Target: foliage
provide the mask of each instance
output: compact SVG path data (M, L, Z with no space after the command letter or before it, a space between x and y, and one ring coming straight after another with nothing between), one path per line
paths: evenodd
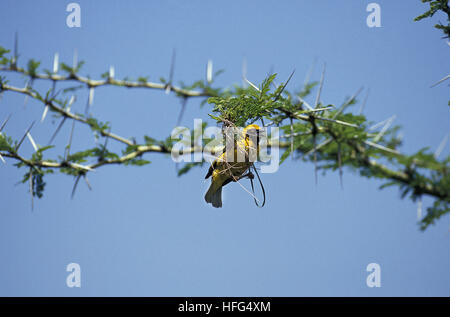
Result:
M447 0L420 0L424 3L429 3L430 9L424 13L420 15L413 20L418 21L419 21L425 18L429 18L433 16L436 12L441 11L446 14L447 14L447 25L444 25L441 23L435 25L435 28L442 30L446 36L445 35L445 39L450 37L450 12L449 1Z

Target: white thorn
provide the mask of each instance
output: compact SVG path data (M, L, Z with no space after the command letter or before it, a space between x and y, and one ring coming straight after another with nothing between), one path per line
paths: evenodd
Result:
M17 66L18 54L18 34L16 31L15 35L14 48L14 55L12 60L12 64L16 66Z
M73 69L76 69L78 62L77 49L74 49L73 58Z
M113 79L115 76L115 71L114 66L110 66L109 71L109 78Z
M94 89L92 86L89 90L88 105L90 108L93 104L94 98Z
M53 73L56 74L58 72L59 68L59 53L57 53L59 52L55 53L53 63Z
M323 86L324 82L324 78L326 69L326 63L324 63L324 65L322 73L319 87L318 92L316 97L315 106L316 108L320 102L320 99Z
M448 75L446 76L434 84L430 86L432 87L437 86L439 84L450 78L450 75Z
M207 65L206 78L208 83L211 83L212 82L213 70L213 64L212 60L208 60Z
M46 105L43 112L41 119L41 124L45 119L49 109L49 107L50 106Z
M335 118L341 114L350 104L352 102L353 102L363 89L363 87L360 87L357 92L353 95L347 100L345 101L338 111L334 114L333 118Z
M434 154L435 159L437 159L445 147L446 144L448 140L450 134L448 133L441 142Z
M358 128L358 125L354 124L339 120L327 118L317 116L319 117L314 117L318 120L320 120L332 122L339 124L356 128Z
M6 162L1 154L0 155L0 159L5 165L6 163Z
M25 88L27 90L29 90L31 88L30 85L30 81L29 79L26 83ZM24 99L24 103L23 106L25 107L28 101L29 95L26 95Z
M304 87L306 87L309 83L310 78L312 74L314 71L315 66L317 62L317 58L314 58L313 64L310 67L304 81Z
M378 142L385 133L389 128L392 124L396 117L396 115L394 115L388 119L386 123L381 130L375 137L373 140L375 143Z
M88 166L85 166L80 164L74 163L70 163L71 166L77 168L89 171L95 171L95 170Z
M67 112L70 112L71 107L75 101L76 99L76 98L73 94L69 100L67 110Z
M38 148L34 140L29 132L27 132L27 136L35 151L36 153L38 150Z
M371 142L367 140L363 142L368 145L385 151L388 152L395 154L401 154L397 150L391 149L379 144Z
M376 129L383 125L388 121L389 121L391 117L375 124L368 128L368 131L371 131Z
M360 107L359 111L359 115L361 115L362 114L368 99L370 91L370 89L369 87L366 93L366 95L363 102Z
M242 64L242 73L243 87L246 88L247 88L247 84L245 80L247 77L247 62L246 58L244 58Z
M302 102L308 109L309 110L313 110L313 107L312 107L304 100L299 96L297 96L300 102Z
M325 146L334 140L330 138L331 139L327 139L309 151L305 154L303 155L306 156L310 154L315 152L324 146Z
M260 92L260 90L256 85L251 82L246 78L243 79L251 86L259 92Z
M316 112L323 111L335 108L333 107L326 107L322 108L311 109L307 112Z

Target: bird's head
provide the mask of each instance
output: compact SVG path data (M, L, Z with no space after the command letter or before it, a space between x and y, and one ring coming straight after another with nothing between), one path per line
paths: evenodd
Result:
M258 146L259 148L260 138L261 129L258 125L254 124L251 124L249 125L243 129L243 135L244 135L247 142L251 144L254 141L256 141L257 148Z

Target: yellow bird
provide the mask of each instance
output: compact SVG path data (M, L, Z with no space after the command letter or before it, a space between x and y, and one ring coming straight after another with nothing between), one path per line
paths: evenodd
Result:
M252 177L251 173L244 174L251 166L253 160L252 155L256 156L259 150L259 139L260 127L255 124L251 124L243 129L242 136L235 142L234 151L234 159L229 160L229 154L228 156L225 150L211 165L205 178L206 179L212 176L211 180L211 184L205 196L205 201L212 204L212 206L218 208L222 207L222 187L234 180L235 182L242 178L247 176ZM255 140L254 136L256 136L256 146L254 140ZM257 150L252 152L252 149Z

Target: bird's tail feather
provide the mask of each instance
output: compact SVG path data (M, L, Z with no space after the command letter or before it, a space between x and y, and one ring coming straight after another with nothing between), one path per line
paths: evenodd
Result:
M213 207L219 208L222 207L222 186L221 186L218 188L217 188L211 184L205 196L205 200L207 203L211 203Z

